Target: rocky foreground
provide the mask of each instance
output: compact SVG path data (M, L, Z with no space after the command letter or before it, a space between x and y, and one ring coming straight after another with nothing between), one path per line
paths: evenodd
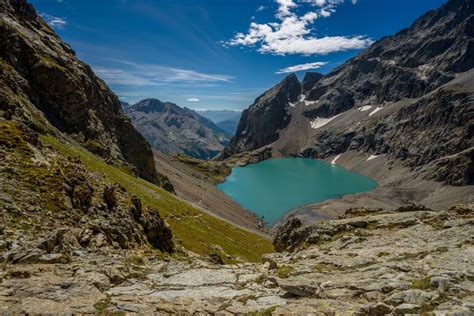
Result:
M65 264L55 262L58 255L50 253L35 264L21 264L3 263L0 275L0 313L164 313L234 314L256 312L279 314L306 312L329 314L342 313L369 315L391 314L396 315L430 312L434 314L468 315L474 313L474 212L471 208L453 208L448 211L436 212L421 208L413 209L408 208L392 212L353 210L340 219L302 228L297 220L290 222L280 230L275 240L275 247L283 252L263 256L261 264L244 263L233 265L222 265L220 257L198 258L165 257L145 248L139 251L123 250L119 251L106 247L86 251L82 248L70 249L71 261Z

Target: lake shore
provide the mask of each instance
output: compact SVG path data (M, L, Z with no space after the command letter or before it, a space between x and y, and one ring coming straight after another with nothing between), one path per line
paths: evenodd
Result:
M290 210L298 206L321 202L346 195L369 191L378 186L377 182L371 178L359 174L325 161L298 157L280 157L241 167L234 167L231 173L224 182L216 186L243 207L254 212L265 221L266 225L270 227L279 220Z
M335 219L351 208L362 208L392 210L411 204L419 204L435 210L442 210L457 204L469 204L474 203L474 186L448 186L434 181L426 180L416 176L414 172L388 160L382 155L368 160L368 157L357 152L349 151L340 156L335 163L347 169L375 179L379 183L379 187L371 191L363 193L343 196L342 198L329 200L319 203L306 205L290 211L272 227L274 231L284 223L293 218L297 217L305 224L313 224L317 221ZM327 162L333 161L337 157L328 157Z

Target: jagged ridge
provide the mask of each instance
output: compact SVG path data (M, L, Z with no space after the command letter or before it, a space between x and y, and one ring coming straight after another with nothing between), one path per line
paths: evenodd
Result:
M175 153L183 153L187 155L202 159L210 159L220 152L228 143L229 139L226 133L219 128L210 120L200 115L196 112L188 108L182 108L175 104L154 99L146 99L124 109L125 113L129 116L135 126L144 136L150 143L154 147L166 154Z
M139 176L152 182L160 183L154 164L153 156L149 145L122 113L119 101L102 80L95 76L90 67L77 59L73 50L59 38L37 14L32 6L23 0L1 0L0 5L0 79L1 83L0 94L2 117L10 119L14 118L38 132L44 132L45 125L41 123L43 116L57 129L71 135L95 153L115 162L125 161L133 165ZM53 129L47 131L54 133Z

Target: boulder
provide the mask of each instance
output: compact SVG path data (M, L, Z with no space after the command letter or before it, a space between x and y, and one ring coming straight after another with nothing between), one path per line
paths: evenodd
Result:
M262 256L262 262L264 263L268 263L269 270L270 269L275 269L277 268L277 264L275 260L273 259L271 255L270 255L267 254Z
M157 211L150 209L148 212L143 214L140 219L140 223L142 224L145 234L149 242L156 248L166 252L173 252L174 246L172 240L172 233L170 229L162 219Z
M379 302L380 303L377 303L362 305L359 309L356 314L362 315L373 316L385 315L390 314L393 308L383 303Z
M52 254L45 254L38 258L38 262L41 263L49 264L62 263L67 263L68 261L67 257L60 253L54 253Z
M278 279L277 282L279 287L290 294L302 297L320 298L324 298L324 292L321 286L316 282L303 278L290 278L286 279Z
M105 186L103 193L103 198L106 204L108 209L114 209L117 204L117 199L115 195L115 186Z
M285 223L281 228L279 228L277 232L273 241L274 246L276 251L281 252L294 248L294 244L301 240L301 235L296 230L302 226L302 222L297 218L293 218Z
M421 308L419 305L406 303L398 306L393 310L393 315L400 315L415 314L419 314Z

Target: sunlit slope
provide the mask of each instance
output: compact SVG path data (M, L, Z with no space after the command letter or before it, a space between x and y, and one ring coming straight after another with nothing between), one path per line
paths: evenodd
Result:
M170 226L177 241L185 248L198 254L204 255L217 252L222 249L223 253L232 256L231 262L239 258L250 261L258 261L262 254L274 251L270 241L258 235L232 225L224 221L205 213L156 186L148 182L133 176L125 169L109 165L97 156L76 145L66 145L51 136L42 136L41 140L57 149L63 155L71 157L78 157L85 166L92 171L104 174L111 183L118 183L131 193L139 197L143 203L157 210Z

